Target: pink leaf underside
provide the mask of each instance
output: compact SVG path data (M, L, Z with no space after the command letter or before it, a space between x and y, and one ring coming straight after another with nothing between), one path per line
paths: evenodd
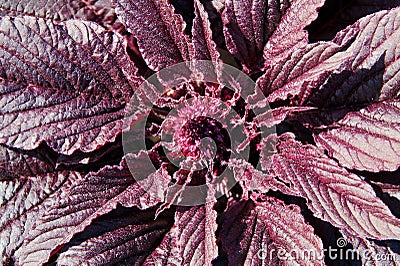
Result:
M225 7L222 16L224 27L224 33L227 47L232 54L242 62L247 72L258 71L263 68L264 60L266 64L270 64L278 56L283 56L291 53L296 47L300 47L306 45L308 41L307 32L303 29L317 17L317 10L324 2L323 0L305 1L277 1L247 0L243 1L235 0L226 0ZM260 57L264 53L264 58Z
M185 23L180 15L175 14L173 6L166 0L142 0L138 1L134 0L115 0L116 12L122 22L125 26L137 39L139 48L142 54L144 59L150 68L156 71L166 67L189 59L189 47L188 49L189 36L184 33Z
M125 104L142 79L135 76L136 68L126 58L123 44L116 34L105 30L96 24L77 20L72 20L59 24L46 20L29 17L14 18L4 17L0 21L0 71L3 81L0 85L0 142L9 146L28 150L36 148L43 140L56 151L65 154L71 154L77 150L89 152L115 139L121 130Z
M300 208L294 205L285 205L284 203L272 198L267 198L264 202L242 201L235 203L230 206L225 214L220 235L222 246L228 255L229 265L276 265L290 261L298 265L324 265L323 258L323 247L322 242L314 233L312 227L305 222L303 217L300 212ZM313 252L315 256L303 259L302 261L301 257L289 259L294 254L301 254L305 251ZM287 257L288 260L284 260L280 261L277 255L279 251L280 258Z
M57 203L60 198L63 198L68 191L81 177L77 172L62 171L51 173L38 175L34 177L13 176L6 180L0 180L0 213L2 214L0 220L0 253L3 261L12 257L22 244L24 239L30 232L32 226L38 218L51 208L51 206Z
M175 224L165 236L158 248L148 257L145 263L149 265L155 264L166 265L211 265L212 260L218 256L218 249L215 236L215 232L217 228L216 220L217 214L213 207L214 203L208 203L204 205L189 207L177 207L175 215Z
M161 168L152 174L150 169L143 169L140 164L140 160L145 160L146 156L142 153L138 155L126 155L129 156L136 156L137 165L128 167L124 161L118 166L107 166L96 173L89 173L80 183L73 187L66 197L40 217L25 240L23 247L18 255L20 263L26 265L36 265L47 261L52 251L58 247L68 242L74 235L83 231L96 218L111 211L119 204L128 207L137 207L141 209L145 209L153 206L163 200L153 193L150 194L146 191L164 191L170 179L164 168ZM144 182L137 183L131 174L130 170L135 173L135 176L147 177Z
M71 19L81 19L90 21L94 21L108 28L115 28L119 22L116 19L116 15L112 6L111 0L93 0L89 2L82 0L46 0L42 1L26 0L9 1L7 0L0 0L0 14L3 15L14 16L27 15L54 20L55 21L65 21Z
M390 247L386 246L382 246L377 244L371 240L359 238L352 236L345 236L347 241L352 244L355 252L357 252L362 263L362 265L369 266L379 266L383 265L388 266L398 266L400 262L400 255L394 252ZM357 258L356 254L353 255ZM350 259L352 255L349 255Z
M262 164L263 168L269 167L270 174L281 180L292 189L292 195L301 196L308 200L307 204L316 217L329 222L336 227L340 228L345 233L363 238L370 238L379 240L390 239L399 239L400 233L400 220L393 216L389 209L376 195L371 186L358 176L340 167L334 160L330 159L315 147L308 145L304 145L296 141L293 134L286 133L275 140L275 150L268 149L265 145L270 145L271 140L263 139L262 158Z
M256 82L268 96L269 101L283 100L289 98L296 104L307 104L311 103L315 106L325 106L343 104L350 99L353 104L365 100L365 90L375 101L388 99L399 94L400 71L398 41L400 34L399 23L398 19L400 8L396 8L388 11L382 11L360 19L353 25L338 33L333 42L321 42L308 45L302 49L298 49L286 58L267 68L265 74ZM323 84L331 77L335 81L333 86L324 89ZM369 93L373 89L379 90L378 95ZM319 90L318 97L310 99Z
M384 171L393 171L399 168L400 164L400 99L395 99L376 103L364 108L359 111L347 113L342 119L324 128L315 130L314 137L317 145L328 151L331 156L338 160L341 165L351 169L364 170L373 172Z

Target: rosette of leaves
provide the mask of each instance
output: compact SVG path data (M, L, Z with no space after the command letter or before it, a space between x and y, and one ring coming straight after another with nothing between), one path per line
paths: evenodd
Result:
M323 250L335 245L338 237L344 237L358 254L390 254L387 265L398 265L400 230L399 211L400 119L400 10L398 1L348 1L345 7L356 11L344 14L342 1L336 6L330 0L324 7L324 0L222 0L218 1L140 0L92 1L50 0L40 1L21 0L17 1L0 1L0 199L0 249L3 265L315 265L346 263L331 260ZM216 84L190 84L165 95L149 120L154 147L160 129L168 126L164 113L186 99L208 95L241 110L239 122L248 129L247 142L252 148L252 159L248 161L229 159L222 150L219 165L231 168L238 183L226 196L199 206L169 206L147 192L163 191L171 180L189 185L207 180L201 173L172 168L157 147L123 156L121 141L126 106L137 89L149 75L168 66L192 60L211 60L217 65L226 62L239 68L255 81L272 107L268 113L251 117L249 110L257 104L246 99L236 99ZM191 109L195 123L180 128L176 143L186 156L196 156L196 140L206 137L220 137L219 147L228 148L222 129ZM150 155L158 171L143 176L149 187L139 186L132 176L126 161L130 157L140 160L145 153ZM362 256L349 264L380 265L374 256ZM274 125L278 134L265 136L256 132ZM299 258L293 255L313 252L315 256ZM307 28L314 40L324 40L310 43ZM198 102L198 110L210 108ZM278 251L263 256L260 251Z

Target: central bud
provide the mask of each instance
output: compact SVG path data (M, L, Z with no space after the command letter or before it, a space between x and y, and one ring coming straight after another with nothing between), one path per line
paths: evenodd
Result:
M222 171L221 167L223 163L228 161L230 156L230 139L227 131L220 122L212 118L203 116L199 116L186 122L179 132L178 130L176 137L179 148L184 156L197 162L201 162L205 166L207 166L214 175L218 175Z
M192 157L198 159L212 159L216 154L216 146L221 145L224 140L224 136L221 130L221 126L218 122L213 119L208 117L201 116L187 122L179 132L178 135L178 143L181 150L184 156L188 157Z
M168 150L166 153L171 162L180 168L190 170L199 170L207 168L210 173L214 175L219 175L223 170L230 157L231 147L230 136L226 127L229 120L226 106L220 100L207 97L200 97L187 100L169 113L162 126L164 136L162 139L167 142L165 146Z

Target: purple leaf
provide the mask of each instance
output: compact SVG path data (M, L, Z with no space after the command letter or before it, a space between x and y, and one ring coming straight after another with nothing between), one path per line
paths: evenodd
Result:
M56 21L65 21L71 19L81 19L96 22L105 27L110 28L117 28L119 23L116 19L116 15L113 8L110 0L94 0L88 1L80 0L76 1L70 0L46 0L42 1L22 0L14 1L0 0L0 14L11 16L29 15L31 16L49 19Z
M302 101L308 104L325 109L315 116L303 117L302 119L314 132L316 142L338 160L340 164L348 168L376 172L382 170L393 171L399 167L399 158L398 147L399 133L396 129L398 106L398 100L389 100L399 95L399 74L400 68L398 50L394 40L400 37L399 23L396 19L400 10L396 8L389 11L383 11L362 19L338 34L334 41L341 43L356 38L346 52L353 51L349 55L348 59L336 73L313 95L305 102L306 96ZM361 107L372 102L379 102L365 108ZM388 113L382 116L382 112Z
M52 205L56 204L60 199L64 198L67 192L81 177L79 173L75 172L62 171L58 172L40 175L33 177L14 176L8 180L0 180L0 211L2 214L0 220L0 253L4 263L4 259L9 258L20 248L25 237L29 234L32 227L36 220L50 209Z
M164 191L169 181L165 169L161 168L156 172L148 177L145 182L137 183L131 174L130 170L140 176L140 171L145 175L144 169L138 164L135 169L129 169L124 160L120 166L107 166L96 173L89 173L80 183L73 187L66 197L61 200L52 208L39 218L29 235L26 239L23 247L18 255L21 263L28 265L43 263L47 261L50 256L51 252L69 241L74 235L83 231L96 218L114 209L119 203L127 207L137 207L141 209L145 209L155 205L163 199L157 198L154 193L149 194L148 191Z
M351 26L340 32L335 37L334 42L339 44L348 43L349 40L356 39L351 44L348 50L351 56L345 64L350 66L346 69L353 71L357 69L368 69L375 65L384 54L383 63L385 66L383 73L383 81L381 92L378 100L385 100L399 95L399 67L400 69L398 45L396 41L400 38L400 24L397 18L400 12L400 8L395 8L391 10L379 12L361 19Z
M303 29L317 17L317 9L322 6L324 0L304 1L299 0L290 2L288 1L274 1L252 0L241 1L233 0L227 0L225 3L225 9L222 16L224 25L224 33L227 47L231 53L241 61L245 68L246 72L258 71L263 68L263 64L268 65L275 61L277 56L284 57L292 52L295 48L304 46L308 43L307 36L307 32ZM265 55L261 57L262 52Z
M205 205L190 207L178 207L175 214L175 224L166 235L157 249L145 260L145 265L151 265L157 263L163 265L211 265L212 260L218 256L218 250L216 242L215 232L217 228L216 220L217 214L213 207L212 202Z
M187 25L186 31L187 33L190 28L192 28L193 20L195 16L194 11L194 0L170 0L169 2L174 6L175 10L176 13L180 14L183 18Z
M81 10L86 7L85 1L57 0L48 0L42 1L22 0L14 1L0 0L0 9L4 12L11 16L21 15L29 15L37 17L52 19L61 21L75 18L76 14Z
M221 76L222 68L222 62L219 51L217 50L217 46L213 40L213 35L211 29L211 25L209 20L208 15L203 6L198 0L195 0L195 17L193 23L192 32L192 36L190 48L190 59L194 61L192 68L196 69L200 75L205 73L209 73L211 69L205 69L201 65L203 64L195 64L197 60L211 60L214 64L214 69L212 71L216 72L217 76L215 79L219 78Z
M308 96L309 92L307 93L304 91L319 88L329 76L329 75L341 65L346 58L347 54L339 53L342 48L345 47L346 43L340 45L333 43L317 43L307 45L305 48L294 51L289 57L274 64L269 66L266 70L265 74L257 80L257 84L267 96L267 100L271 102L279 100L292 99L297 102L305 95Z
M138 1L134 0L115 0L116 10L117 14L125 26L136 38L141 52L149 67L156 71L168 66L181 62L185 60L189 60L189 52L188 47L189 37L184 32L185 24L181 16L174 13L174 7L166 0L142 0Z
M240 201L231 205L225 214L220 235L222 246L228 255L229 265L277 265L281 263L294 262L298 265L323 265L322 257L323 251L322 241L314 234L312 227L305 222L298 206L292 205L286 205L282 202L272 198L266 198L263 202L244 201ZM295 254L304 254L304 252L309 252L315 255L309 257L305 256L291 257Z
M384 171L395 171L400 165L400 99L394 99L373 104L359 111L349 113L342 119L325 128L319 129L315 129L314 138L318 145L328 151L330 155L336 158L340 164L350 169L365 170L373 172Z
M195 14L196 16L193 23L192 34L192 43L193 51L191 57L192 60L211 60L216 63L220 63L220 56L216 45L213 40L210 21L209 20L208 15L203 6L198 0L195 0Z
M322 115L325 113L335 113L340 108L344 111L353 110L357 109L361 106L363 106L379 100L381 96L381 92L384 86L383 81L383 74L385 70L384 60L384 53L376 62L375 64L367 69L364 68L353 71L341 70L347 67L343 67L335 71L319 89L317 92L309 97L304 97L305 104L320 107Z
M258 84L267 95L269 101L283 100L289 97L294 99L295 104L308 104L310 97L314 95L332 74L347 71L348 73L339 78L332 76L335 85L322 89L327 91L311 101L318 105L327 104L337 99L360 97L365 90L379 89L379 95L373 100L384 100L398 95L399 75L398 51L397 44L393 41L400 38L399 24L397 19L400 7L389 11L382 11L361 19L353 25L338 33L333 42L311 44L302 49L296 51L290 56L276 64L269 67L264 75L258 80ZM365 73L361 72L363 69L370 70ZM364 81L361 77L365 77Z
M153 207L145 210L140 210L136 208L124 208L120 207L106 215L102 216L97 219L83 232L77 235L60 251L60 255L57 261L57 265L67 265L90 264L101 265L108 264L131 265L142 265L146 259L157 247L171 227L173 222L173 214L170 212L161 214L154 220L155 212Z
M0 250L3 264L7 262L21 246L24 239L28 234L35 221L47 210L59 200L64 197L68 190L81 179L81 174L74 171L57 171L51 158L47 158L46 155L52 155L44 153L40 150L34 151L24 151L0 145L0 210L2 214L0 221L0 236L2 240L0 244Z
M264 48L264 59L267 66L272 64L276 61L276 57L280 58L284 58L297 49L305 46L308 42L308 33L304 28L317 18L317 10L324 4L325 0L293 0L290 4L270 38Z
M211 27L213 32L213 40L217 43L218 47L223 47L225 42L225 38L223 32L223 24L221 16L224 5L225 0L214 0L210 1L203 1L202 4L203 4L205 9L208 14L211 23ZM224 52L228 53L224 50Z
M0 145L0 171L4 172L0 178L0 180L7 180L6 173L11 176L15 175L28 176L34 176L42 174L49 173L55 171L54 163L47 158L40 158L39 154L35 154L36 156L14 149L12 149L3 145Z
M365 12L364 0L350 0L349 5L361 5L353 15L343 12L353 23L328 42L309 43L306 28L316 17L325 0L113 0L116 12L109 0L28 0L0 1L0 66L0 227L2 264L9 265L115 265L318 265L338 262L324 257L320 235L328 246L342 234L360 254L368 250L392 256L400 236L400 221L397 209L399 190L397 176L400 169L400 120L399 7L360 18ZM143 83L154 72L185 61L189 64L176 71L161 71L152 76L156 82ZM374 10L387 9L392 0L371 3ZM221 62L235 66L251 76L231 73ZM362 262L367 265L380 263L362 254ZM254 79L262 90L255 90ZM297 203L289 206L280 200Z
M309 100L312 105L323 107L335 107L352 104L364 104L369 102L386 100L400 95L400 83L399 78L400 66L398 45L394 40L400 39L400 24L397 18L400 12L400 7L389 11L382 11L361 19L351 26L338 33L333 41L341 45L352 40L351 44L345 53L348 53L348 57L343 65L335 72L340 74L332 77L332 81L322 87L315 96Z
M118 36L105 30L93 23L71 20L58 25L48 21L29 17L15 18L1 18L0 68L3 81L0 85L1 102L0 142L12 147L27 149L34 149L43 141L59 153L70 154L77 150L88 152L114 140L121 130L125 104L133 93L135 87L141 82L141 78L134 76L136 69L126 58L124 47Z
M357 21L359 19L370 14L386 9L390 9L400 5L400 0L377 0L373 1L367 0L327 0L324 6L319 11L318 19L313 22L308 28L310 37L310 41L327 41L332 39L335 37L336 33Z
M284 121L287 117L294 113L309 111L315 109L312 107L288 107L284 106L269 110L256 116L257 124L259 126L273 127L274 126L279 124Z
M118 208L106 215L98 218L84 232L77 235L61 250L57 263L62 264L69 264L90 263L94 264L115 263L121 263L131 265L151 265L155 264L168 265L184 265L189 264L202 265L211 265L211 261L217 254L217 249L215 235L216 225L215 220L216 214L212 207L212 203L204 206L190 207L178 207L175 213L175 222L172 227L171 211L164 212L155 219L154 207L146 210L139 210L135 208L124 209Z
M254 70L261 70L263 62L261 55L268 39L276 28L287 8L289 4L287 0L283 2L275 1L251 0L242 1L232 0L227 0L225 3L225 9L222 14L225 38L228 50L237 58L242 62L247 72Z
M243 160L232 159L229 166L232 168L235 177L238 181L243 189L243 198L247 199L249 194L253 191L257 191L261 193L266 193L270 190L276 191L280 191L287 194L293 194L293 190L284 183L277 179L272 175L266 174L263 172L254 168L250 163L242 161Z
M316 217L329 222L336 227L340 228L346 233L363 238L367 237L379 240L388 239L399 239L400 233L400 220L393 216L389 209L376 195L371 186L359 177L338 166L334 160L330 159L315 147L310 145L303 145L295 140L293 134L286 133L277 139L275 151L261 150L263 167L270 166L269 172L292 186L294 196L300 195L308 200L307 204Z

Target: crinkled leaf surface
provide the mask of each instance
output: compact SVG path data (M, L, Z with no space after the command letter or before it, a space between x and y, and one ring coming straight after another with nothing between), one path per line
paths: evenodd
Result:
M96 218L116 208L117 204L119 203L127 207L137 207L141 209L145 209L153 206L162 200L146 192L152 190L159 191L163 191L166 183L169 182L167 175L162 168L147 178L145 183L140 184L136 182L124 160L120 166L107 166L96 173L89 173L83 180L73 187L66 197L60 200L57 205L50 209L38 220L25 241L23 248L18 255L20 263L26 265L35 265L46 262L50 256L51 252L69 241L74 235L83 231ZM145 175L148 173L138 164L136 174L140 175L139 170ZM164 184L161 180L165 180Z
M163 265L211 265L212 260L217 257L218 253L215 234L217 227L216 220L217 214L213 207L213 203L208 203L204 205L189 207L177 207L175 215L175 224L165 236L158 248L148 257L145 263L149 265L156 263Z
M298 100L306 89L317 88L324 83L324 80L343 63L347 55L343 53L338 53L346 43L341 45L333 43L317 43L307 45L304 49L300 49L295 51L287 58L269 66L264 74L257 80L257 84L267 96L267 99L271 102L279 100L284 100L288 98Z
M3 176L0 180L7 180L6 176L34 176L47 173L54 172L55 170L54 162L49 158L43 156L39 153L33 155L16 149L13 149L3 145L0 145L0 170Z
M13 1L1 0L0 3L0 15L17 16L29 15L33 17L50 19L54 21L65 21L71 19L79 19L96 22L105 27L111 29L121 29L121 25L116 16L111 0L94 0L88 1L80 0L76 1L72 0L44 0L40 1L24 0Z
M173 213L170 211L164 212L155 219L155 208L150 208L145 210L141 210L137 208L124 208L119 206L117 209L109 213L94 220L92 224L83 232L77 235L66 245L60 250L60 254L57 260L57 265L102 265L107 264L130 265L142 265L146 259L160 243L171 227L173 223Z
M375 12L400 6L400 0L377 0L373 1L367 0L327 0L324 5L319 11L318 19L313 22L308 28L310 41L326 41L331 40L335 37L336 33L357 21L359 19Z
M260 54L264 54L265 64L269 65L273 61L275 56L283 56L290 53L295 47L307 45L307 32L303 29L317 17L316 9L323 5L324 0L306 1L278 1L248 0L244 1L232 0L227 0L225 3L225 9L222 16L224 25L224 33L227 46L231 53L242 62L247 72L254 71L258 71L263 68L264 61Z
M192 25L194 17L194 1L192 0L170 0L169 2L174 6L175 10L176 13L180 14L183 18L188 27L191 25Z
M400 165L400 99L394 99L373 104L356 112L350 112L342 119L320 130L316 129L314 136L318 145L325 149L344 166L351 169L364 170L375 172L382 171L395 171Z
M285 107L280 107L272 109L269 110L263 113L257 115L256 118L257 125L260 126L272 127L280 123L286 119L286 118L294 113L309 111L315 109L312 107L291 107L283 106Z
M280 191L287 194L291 194L292 192L290 188L288 188L286 184L277 179L272 175L264 173L264 172L254 168L251 164L242 160L232 159L230 162L230 166L232 169L235 177L240 184L243 190L243 198L247 199L250 192L255 190L262 193L267 193L269 190Z
M57 20L66 20L74 18L75 14L80 10L86 6L83 1L67 1L69 0L61 1L54 0L36 1L26 0L12 1L2 0L0 3L0 9L3 15L17 16L18 15L31 15L36 17L47 18Z
M321 42L309 45L303 49L298 50L285 59L267 69L265 74L258 80L258 84L268 96L269 101L289 98L293 98L293 102L299 104L310 104L320 106L334 106L346 104L345 100L353 99L353 104L361 102L356 100L364 95L362 99L365 103L365 94L376 100L384 100L398 95L399 77L398 79L400 65L399 61L397 40L400 34L398 16L400 9L396 8L389 11L382 11L363 18L339 33L332 42ZM332 74L333 85L329 83L326 87L321 87ZM318 91L317 97L311 97ZM339 103L331 103L334 101Z
M193 64L192 69L195 69L201 76L205 73L211 74L211 71L216 72L217 76L212 78L215 80L221 76L221 66L222 62L220 58L220 54L214 41L210 23L208 15L204 7L200 2L201 1L196 0L194 3L194 11L195 17L193 21L191 41L189 47L190 59L194 61ZM202 61L197 64L195 62L199 60L209 60L213 62L213 70L201 65Z
M322 109L317 115L304 117L305 123L309 125L314 132L316 142L338 160L341 165L352 169L373 171L395 171L399 166L399 140L398 121L399 104L397 98L400 92L399 73L400 69L399 50L395 41L400 37L399 22L397 18L400 9L396 8L389 11L383 11L362 19L338 34L334 41L338 43L346 43L350 40L355 39L345 53L350 53L345 61L314 95L311 90L303 93L301 102L308 105L316 106ZM365 106L376 101L376 103L366 107Z
M63 198L68 191L81 177L78 172L64 171L38 175L34 177L16 176L4 176L4 173L1 173L0 190L0 211L2 214L0 220L0 251L3 261L12 257L17 249L21 246L25 237L29 234L32 227L36 220L47 211L62 198Z
M135 208L125 208L119 207L115 210L94 220L92 224L83 232L77 235L66 245L61 249L57 264L61 265L80 264L86 265L97 264L119 263L125 265L211 265L211 260L217 256L217 249L215 236L216 224L216 213L212 208L212 204L192 207L179 207L163 212L155 218L155 207L142 210Z
M28 234L35 221L53 205L57 203L59 199L63 198L70 188L82 178L82 174L78 172L65 170L61 171L57 170L54 165L54 161L45 154L40 151L24 151L0 145L0 209L1 214L0 225L0 251L2 258L2 263L9 263L17 249L19 249L24 239Z
M349 234L360 237L367 237L380 240L385 239L399 239L400 233L400 220L395 217L388 208L376 195L372 187L358 176L340 167L334 160L330 159L315 147L310 145L303 145L295 140L293 134L286 133L276 140L276 151L266 149L261 152L263 166L270 166L271 174L275 175L291 187L294 195L303 197L308 200L307 204L316 217L329 222Z
M220 56L215 43L213 40L211 26L208 15L203 6L198 0L195 0L195 18L193 22L192 35L192 50L191 60L212 60L213 62L220 63Z
M184 32L185 24L181 16L174 13L174 7L166 0L147 0L143 1L127 0L115 0L116 12L124 25L137 39L139 48L147 64L154 70L159 70L163 68L189 59L189 51L187 45L189 38Z
M115 0L117 13L131 35L116 28L110 1L29 0L0 1L0 15L17 16L0 18L0 173L2 217L0 221L1 247L4 264L39 265L51 261L60 265L210 265L227 262L231 265L321 265L323 260L287 260L267 251L283 249L285 255L312 250L323 253L322 244L309 223L328 245L318 226L324 222L339 235L339 229L360 253L368 248L378 254L392 254L389 248L382 246L389 239L399 239L400 225L396 209L397 199L384 193L388 187L398 196L396 170L399 166L398 100L399 96L398 27L399 8L376 13L360 19L337 35L332 41L309 44L305 29L316 17L323 0L244 0L183 1L179 0ZM230 140L238 150L250 147L249 159L223 157L223 163L239 181L228 193L226 183L216 189L226 195L205 205L184 207L172 205L164 199L179 194L168 186L176 182L188 187L206 179L205 172L176 169L157 145L163 130L178 132L193 114L204 113L223 118L222 112L214 113L219 104L197 102L175 119L168 111L190 98L209 95L227 102L241 118L230 122L244 126L245 139L238 141L232 135ZM249 73L264 92L254 94L248 83L242 84L232 75L228 81L241 96L230 94L219 86L198 82L166 92L147 118L146 147L152 150L124 156L121 141L122 119L126 111L126 104L142 81L132 60L140 67L140 75L147 76L167 66L194 59L212 60L217 67L223 60ZM189 132L218 139L224 153L228 154L229 146L220 129L192 123ZM160 95L156 89L150 86L136 95L136 107L143 107L146 101ZM179 135L173 140L188 151L192 148L189 136ZM132 125L142 122L142 110L130 117ZM256 113L270 102L274 109ZM274 125L281 136L268 135ZM133 134L129 138L136 144L139 135ZM376 7L385 1L373 1ZM285 205L281 200L299 205ZM96 21L98 24L72 18ZM128 156L135 162L129 166ZM363 264L371 263L363 256Z
M264 48L264 56L265 64L267 65L271 64L271 61L276 61L275 57L283 58L287 55L291 54L296 48L304 47L308 42L308 33L304 28L317 18L317 10L324 4L325 0L313 0L309 1L305 0L295 0L289 1L290 5L279 22Z
M232 54L239 59L248 70L261 69L262 65L262 52L266 42L276 27L288 6L288 1L281 2L279 1L237 1L229 0L225 2L225 8L222 15L224 26L224 34L227 47Z
M400 8L396 8L389 11L382 11L361 19L341 32L339 32L333 41L342 45L346 43L351 44L345 53L348 53L348 57L344 64L336 70L331 82L327 82L318 92L317 94L308 101L310 104L322 107L338 107L344 105L364 104L370 102L386 100L399 96L400 91L399 86L400 54L397 41L400 37L400 23L398 19ZM304 98L303 102L307 102Z
M268 198L262 202L254 202L251 200L237 202L231 205L225 214L220 235L223 248L228 253L229 265L277 265L281 263L285 264L290 261L294 265L323 265L322 257L323 251L322 241L315 235L311 226L306 223L297 206L293 205L286 205L282 202L272 198ZM316 256L303 260L291 257L296 252L300 254L305 251L313 252ZM279 251L279 257L276 255Z
M0 85L1 100L0 142L16 148L33 149L44 141L57 152L70 154L76 150L88 152L114 140L121 130L125 104L141 79L134 76L136 69L126 58L124 47L117 35L107 31L93 23L73 20L57 25L50 21L29 17L15 18L3 17L1 21L0 44L1 76L3 81Z

